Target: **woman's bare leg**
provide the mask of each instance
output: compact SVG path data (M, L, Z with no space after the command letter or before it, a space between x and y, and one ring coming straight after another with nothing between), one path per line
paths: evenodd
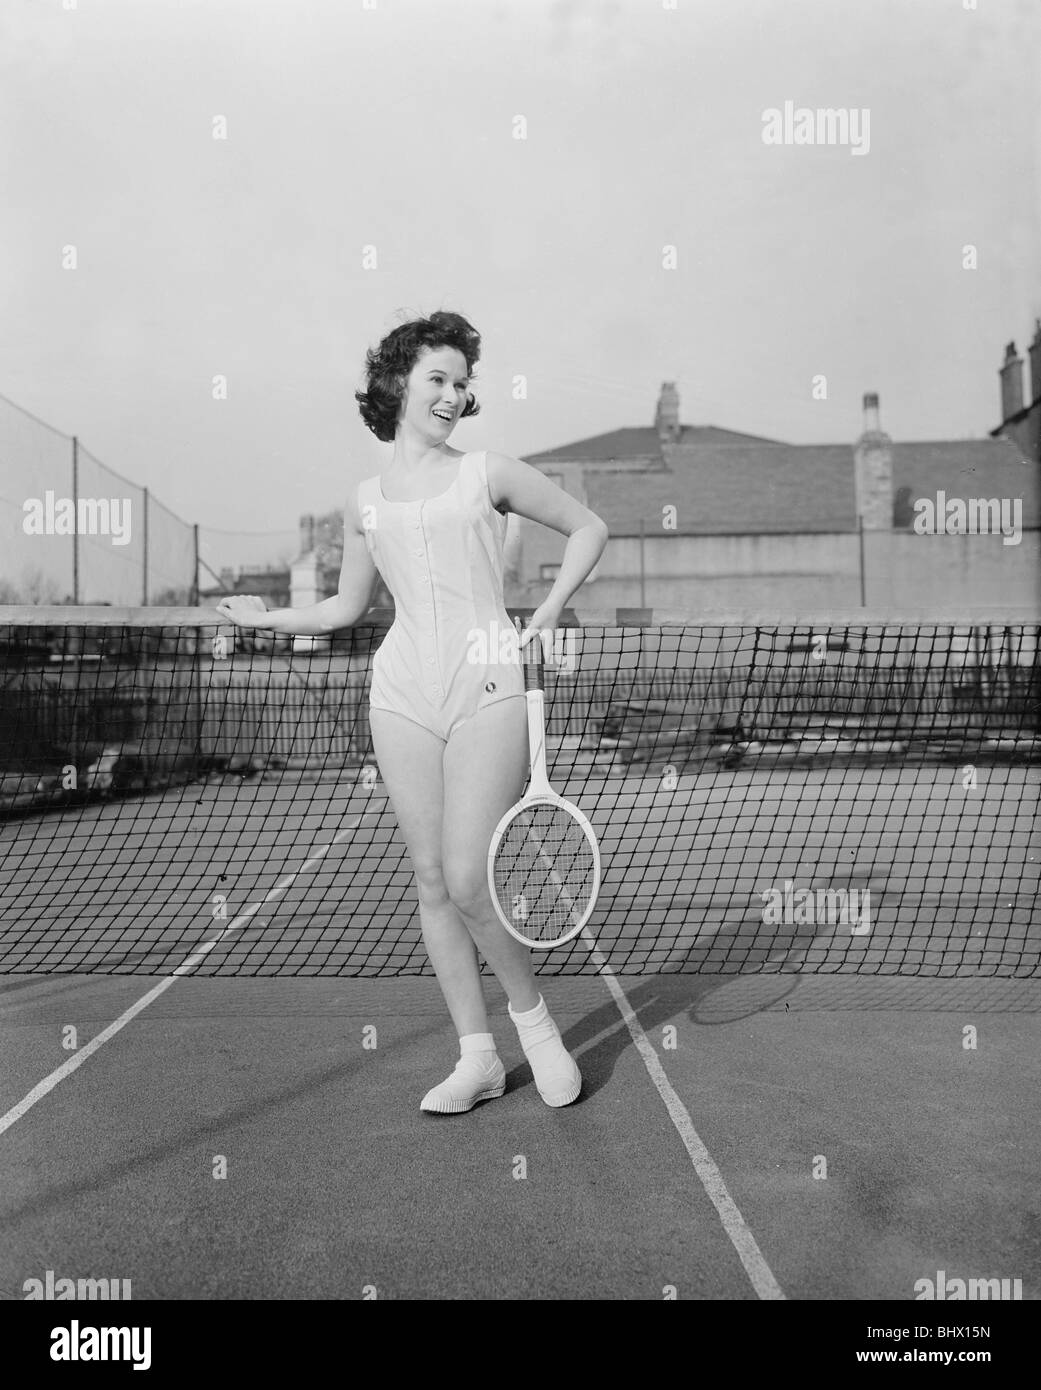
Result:
M521 798L529 764L526 706L522 698L502 700L475 714L453 732L444 751L444 803L442 861L446 886L479 951L495 973L516 1012L533 1008L539 999L532 966L532 951L506 932L495 914L487 884L487 853L495 827L505 812Z
M443 805L444 790L443 763L445 744L434 734L401 715L373 708L369 717L376 760L410 856L417 887L423 940L459 1037L489 1031L476 951L472 936L449 897L442 869Z
M527 716L524 700L510 698L481 711L458 728L449 739L444 756L443 870L447 888L481 954L489 963L509 997L509 1011L542 1099L552 1107L568 1106L581 1094L581 1071L567 1050L535 983L531 950L504 930L495 913L487 883L487 851L496 823L521 796L528 762Z

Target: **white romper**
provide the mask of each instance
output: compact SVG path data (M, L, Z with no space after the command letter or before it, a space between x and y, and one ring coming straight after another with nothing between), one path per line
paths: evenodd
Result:
M446 491L431 499L395 503L384 497L379 476L366 479L358 487L358 505L367 547L395 602L395 620L373 660L369 707L399 713L446 741L467 718L499 700L524 696L524 682L511 623L503 603L503 550L508 518L494 507L488 488L485 451L467 453L459 459L456 479Z

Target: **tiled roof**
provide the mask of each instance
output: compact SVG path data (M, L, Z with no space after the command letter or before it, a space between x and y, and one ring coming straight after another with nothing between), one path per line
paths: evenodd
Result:
M852 454L848 446L728 445L677 446L669 451L670 471L639 476L590 472L585 477L587 505L603 517L614 534L638 531L641 519L657 528L661 526L663 506L677 507L677 533L687 533L848 529L854 512Z
M936 496L937 491L945 491L949 498L1022 498L1022 525L1026 528L1041 528L1041 465L1027 458L1012 440L987 440L920 442L894 445L894 495L903 487L909 488L911 498Z
M665 505L677 507L677 533L775 532L856 530L853 445L728 444L680 445L667 450L669 465L665 471L607 474L591 468L584 476L587 505L605 519L614 534L637 533L640 521L660 528ZM950 497L1022 497L1024 527L1041 527L1041 470L1009 441L973 440L893 444L893 499L905 487L907 502L944 490Z
M554 449L524 456L525 461L535 464L543 464L553 460L607 460L661 456L661 447L657 431L653 426L637 428L623 428ZM761 437L732 431L709 425L696 427L683 425L677 446L756 442L778 444Z

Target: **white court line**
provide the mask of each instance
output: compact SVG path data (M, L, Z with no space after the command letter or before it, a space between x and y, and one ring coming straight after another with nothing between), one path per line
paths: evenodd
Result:
M689 1113L671 1085L656 1052L605 957L586 927L581 933L585 939L653 1082L662 1098L706 1193L718 1212L723 1226L741 1261L759 1298L765 1300L782 1300L786 1298L741 1213L729 1192L721 1173L695 1129Z
M671 1085L660 1061L606 958L597 946L594 937L587 927L582 927L581 934L619 1010L637 1049L670 1115L706 1193L718 1212L723 1226L741 1261L759 1298L765 1300L785 1300L785 1296L735 1202L730 1195L722 1175L695 1129L689 1113ZM557 884L560 895L571 909L573 916L577 911L565 884L538 837L534 837L539 846L540 855Z
M376 811L364 810L356 821L337 834L334 839L273 888L262 901L252 904L215 937L198 948L192 956L80 1049L61 1066L40 1082L19 1102L0 1118L0 1135L20 1119L41 1099L120 1031L152 1002L159 997L178 979L189 973L227 935L247 922L269 902L286 891L296 878L322 859L337 844L359 826L363 817Z

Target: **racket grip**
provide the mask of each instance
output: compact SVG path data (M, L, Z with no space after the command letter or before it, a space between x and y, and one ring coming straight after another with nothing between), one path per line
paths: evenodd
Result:
M540 690L544 689L544 658L541 635L536 633L525 649L524 676L526 691Z
M520 653L523 668L525 687L525 691L540 690L544 689L544 652L540 634L536 633ZM518 636L524 631L524 621L518 616L513 620Z

